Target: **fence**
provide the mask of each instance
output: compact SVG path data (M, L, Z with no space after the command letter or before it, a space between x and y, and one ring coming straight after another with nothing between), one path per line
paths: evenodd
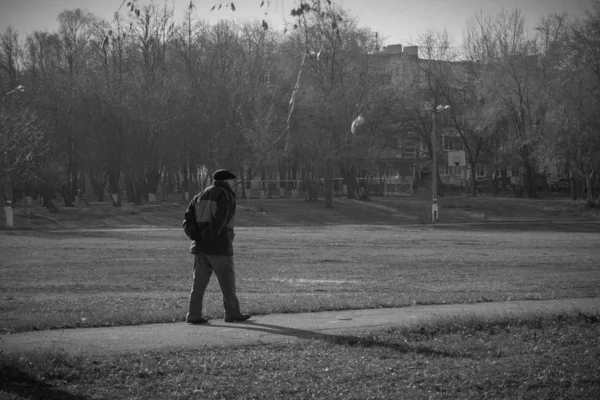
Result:
M252 180L244 182L245 186L244 191L247 198L293 198L306 197L310 185L313 191L319 197L325 197L325 185L323 180L318 180L310 182L302 180ZM364 190L369 186L369 195L394 196L413 196L413 182L412 178L395 177L381 177L379 178L361 178L357 179L358 186L359 190ZM344 178L333 178L333 194L338 197L347 195L347 186L344 182ZM242 194L241 182L236 185L235 190L238 195Z
M374 178L371 184L372 188L375 182L376 188L380 190L375 194L380 194L384 196L413 196L413 179L410 177L384 177L380 178Z
M244 182L245 186L244 190L247 198L271 198L275 197L282 198L295 198L301 196L302 181L298 180L251 180ZM242 193L241 182L238 183L235 188L236 192L238 195Z
M301 180L252 180L244 182L245 186L244 191L247 198L291 198L306 197L308 189L309 182ZM346 194L346 190L345 185L342 185L343 178L336 178L334 181L334 195L338 196L342 196ZM324 180L310 182L313 190L320 196L324 197ZM242 194L241 182L236 185L235 190L238 195Z

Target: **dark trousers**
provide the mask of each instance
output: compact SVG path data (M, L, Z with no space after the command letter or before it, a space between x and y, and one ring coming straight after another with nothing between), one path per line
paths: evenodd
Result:
M193 284L190 296L187 319L197 319L202 317L204 293L208 285L213 271L217 277L223 296L223 301L225 313L225 317L230 317L234 318L242 315L240 311L239 302L236 293L235 273L234 268L233 256L214 255L202 254L195 254L193 277Z

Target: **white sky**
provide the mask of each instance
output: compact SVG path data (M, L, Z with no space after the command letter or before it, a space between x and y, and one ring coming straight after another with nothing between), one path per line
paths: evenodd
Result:
M584 15L585 10L591 8L591 0L333 0L355 15L360 25L369 27L389 44L400 43L405 45L415 41L418 35L429 30L447 30L456 45L460 45L463 30L469 17L481 10L492 16L503 9L510 10L518 7L522 10L529 28L536 24L541 17L553 12L567 12L573 16L580 17ZM62 10L79 8L86 9L97 16L110 20L124 0L0 0L0 33L11 25L18 31L21 38L37 30L55 31L58 27L57 16ZM209 12L213 5L218 4L221 0L193 0L196 7L198 16L213 22L223 18L238 20L263 18L266 7L260 7L261 0L233 0L237 11L233 12L223 7L220 11ZM271 26L283 26L283 20L293 21L289 15L291 9L299 0L270 0L270 5L268 18ZM175 6L175 14L178 19L182 18L185 9L191 0L153 0L157 4L167 3ZM151 0L137 0L143 4Z

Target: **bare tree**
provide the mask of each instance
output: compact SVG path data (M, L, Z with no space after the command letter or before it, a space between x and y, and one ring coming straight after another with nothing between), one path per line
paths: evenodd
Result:
M85 158L83 151L91 120L88 113L82 111L80 107L81 76L85 69L86 60L89 55L89 43L92 33L93 16L86 11L78 9L64 11L59 14L58 19L60 25L59 34L61 41L61 66L59 74L55 78L55 82L61 86L60 127L55 138L66 158L66 179L60 190L66 206L72 206L80 185L79 178L83 171L82 163Z
M40 180L41 172L45 167L46 156L49 146L44 124L40 120L34 110L18 98L8 99L0 98L0 155L2 159L0 166L0 180L3 190L3 194L6 200L15 201L14 190L25 191L26 196L31 194L27 192L27 187L35 184Z
M416 133L425 145L425 153L418 149L417 161L419 165L421 160L433 160L434 155L433 142L433 135L439 136L438 132L433 132L433 116L432 111L437 105L446 104L455 89L451 81L454 77L451 63L455 61L456 55L446 32L436 32L430 31L419 37L418 41L420 57L411 57L405 54L402 55L399 77L394 83L396 91L399 97L401 114L400 119L405 129L409 132ZM439 172L432 169L431 174L437 174L437 192L443 196L442 182ZM445 127L447 119L443 114L437 117L438 126ZM441 162L443 158L443 152L437 150L435 154L437 162ZM441 143L438 137L437 143Z
M568 35L563 31L567 23L564 16L550 16L542 21L539 30L544 43L550 43L544 50L553 57L560 57L561 62L555 69L553 77L553 102L549 115L548 138L538 149L549 165L560 170L568 170L571 178L571 193L574 200L578 194L577 186L578 178L582 179L587 190L587 204L594 206L598 205L597 178L600 162L600 71L598 58L600 51L599 41L600 37L600 2L594 2L595 6L585 19L568 25Z
M19 64L23 56L21 46L18 39L18 34L12 27L8 27L0 36L0 87L3 92L7 92L17 87L17 83L19 80Z
M161 157L159 146L171 119L172 105L177 94L174 88L175 78L172 59L169 49L175 36L175 23L172 10L166 7L160 8L154 5L148 5L141 8L139 15L131 16L129 36L131 40L129 54L132 70L131 78L132 86L130 95L132 99L129 109L129 119L134 123L129 126L125 145L125 178L128 200L137 205L148 199L155 200L160 179Z
M529 198L536 196L536 177L537 167L535 151L543 135L543 127L550 102L550 93L548 89L548 74L551 66L550 59L544 59L536 42L525 35L524 19L520 10L516 9L511 12L504 11L498 14L494 20L477 15L471 23L466 45L466 55L469 61L484 63L482 80L486 97L486 111L481 115L488 120L497 120L506 119L509 123L504 140L504 147L518 156L524 169L523 186Z
M295 145L312 148L312 159L306 159L317 178L323 178L325 194L325 207L332 207L334 178L349 155L347 145L350 141L352 121L363 113L366 119L377 116L376 112L371 112L375 104L389 92L382 91L390 75L382 72L384 67L380 60L372 56L376 46L376 39L373 33L365 29L358 29L355 20L338 7L326 6L307 16L302 14L300 39L303 35L306 45L306 76L298 98L298 114L294 120L303 127L302 135L294 140ZM349 169L357 168L356 162Z
M103 165L107 172L108 187L113 206L120 207L122 203L120 181L124 167L126 142L128 131L132 122L129 117L129 110L134 92L132 60L128 56L128 49L131 43L131 39L121 17L117 15L113 26L106 22L101 22L96 25L93 47L95 51L93 61L89 69L90 74L86 76L86 104L93 112L92 136Z

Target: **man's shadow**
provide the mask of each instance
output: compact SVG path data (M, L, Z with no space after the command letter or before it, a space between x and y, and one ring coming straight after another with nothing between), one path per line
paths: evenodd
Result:
M24 399L45 399L68 400L86 400L87 396L75 395L54 387L21 370L14 366L10 365L0 365L0 390L7 393L12 393Z
M250 320L231 324L233 328L264 332L271 334L287 336L303 339L313 339L320 340L327 343L350 347L388 349L400 353L418 353L428 355L441 357L462 358L469 357L468 355L452 352L433 349L426 346L418 345L412 345L406 342L402 343L384 341L371 337L354 335L332 334L287 327L276 325L260 323Z

